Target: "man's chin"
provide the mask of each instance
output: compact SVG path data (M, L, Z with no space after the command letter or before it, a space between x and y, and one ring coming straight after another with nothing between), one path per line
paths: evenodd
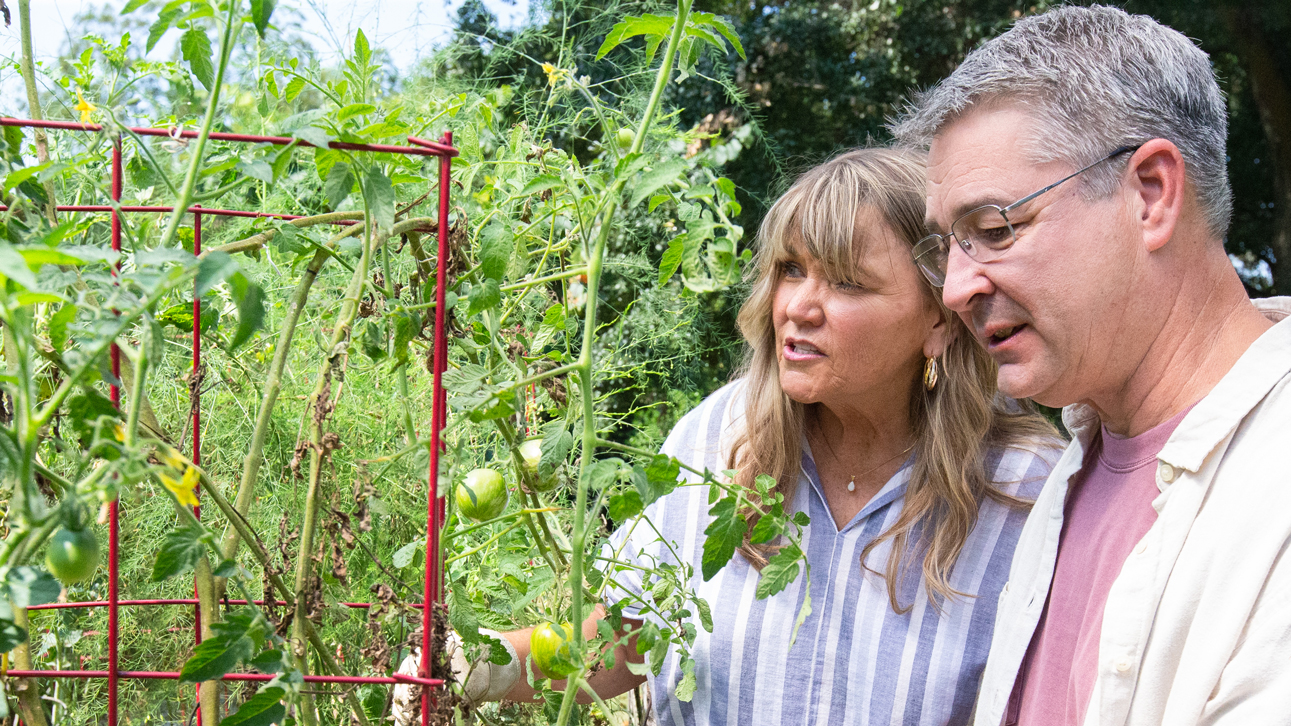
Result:
M1070 396L1062 391L1055 376L1045 376L1037 375L1037 371L1015 364L1007 364L1000 367L997 380L999 391L1006 396L1016 399L1029 399L1046 407L1061 408L1074 402Z

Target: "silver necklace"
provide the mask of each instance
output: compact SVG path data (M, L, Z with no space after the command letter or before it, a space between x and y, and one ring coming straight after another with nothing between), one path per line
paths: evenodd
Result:
M874 471L898 457L908 453L914 448L915 444L913 443L904 450L881 462L877 465L859 474L852 476L847 486L848 492L854 492L856 487L855 482L858 476L863 477Z

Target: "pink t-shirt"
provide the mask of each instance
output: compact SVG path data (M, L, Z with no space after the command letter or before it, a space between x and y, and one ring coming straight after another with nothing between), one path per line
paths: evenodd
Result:
M1157 514L1150 503L1161 493L1156 484L1157 456L1187 411L1134 438L1121 438L1103 428L1081 475L1076 479L1066 501L1064 526L1049 598L1019 675L1006 723L1022 726L1078 726L1082 723L1095 684L1102 618L1108 593L1129 554L1155 521Z

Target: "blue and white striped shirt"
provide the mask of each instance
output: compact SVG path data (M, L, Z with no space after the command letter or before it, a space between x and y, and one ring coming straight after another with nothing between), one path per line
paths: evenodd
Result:
M928 603L920 570L916 565L901 592L901 603L914 605L905 615L892 611L884 579L861 568L860 553L898 517L910 471L908 462L840 532L833 523L810 454L804 452L802 478L792 505L811 516L801 538L811 570L812 610L791 645L792 627L803 600L804 577L800 576L782 592L764 600L754 598L760 574L739 554L709 582L703 582L699 566L709 516L707 486L683 486L649 506L645 514L673 548L668 549L650 527L620 527L608 543L625 560L650 568L658 562L677 562L671 551L695 566L693 586L711 607L714 630L710 635L700 627L692 650L698 686L690 703L676 699L675 690L682 677L678 652L669 652L659 677L649 676L654 714L660 724L715 725L808 724L931 725L968 723L991 640L998 599L1027 510L985 501L949 582L958 591L977 595L945 602L940 613ZM662 451L699 470L723 471L733 434L742 426L742 382L722 387L682 419L669 436ZM1003 491L1029 499L1036 496L1057 456L1057 449L1039 449L1040 453L1010 449L992 452L987 462ZM616 587L640 596L644 587L639 571L616 567L605 597L610 604L625 596ZM870 565L881 571L891 549L887 542L870 553ZM624 614L640 616L629 604Z

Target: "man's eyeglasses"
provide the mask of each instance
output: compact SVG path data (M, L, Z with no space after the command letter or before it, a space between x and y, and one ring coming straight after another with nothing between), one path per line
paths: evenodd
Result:
M1063 178L1006 206L986 205L971 210L958 217L951 226L949 235L932 234L919 241L912 250L914 260L927 279L936 287L942 287L945 282L949 252L949 241L952 237L968 256L979 262L987 262L996 259L1009 249L1016 240L1016 234L1008 216L1011 211L1098 165L1121 155L1137 151L1141 145L1120 147L1106 156Z

